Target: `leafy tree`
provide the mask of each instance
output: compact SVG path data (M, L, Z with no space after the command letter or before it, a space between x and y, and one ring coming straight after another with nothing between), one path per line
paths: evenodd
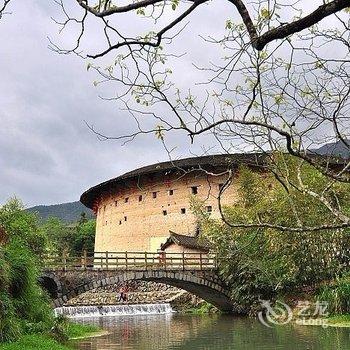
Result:
M6 231L9 236L9 240L14 239L21 241L23 245L28 246L34 253L39 254L44 252L48 243L48 238L45 232L39 229L39 221L37 216L33 213L28 212L23 209L25 209L23 204L18 198L13 198L0 208L0 226Z
M39 230L37 217L34 215L23 210L23 206L19 200L15 199L11 199L5 205L0 208L0 220L2 239L0 239L0 342L14 340L22 334L47 330L51 327L53 314L46 295L38 284L38 279L40 263L39 255L44 251L47 240L45 235Z
M331 229L312 232L303 231L303 227L314 226L321 220L332 226L334 215L325 205L320 206L311 195L307 195L296 188L269 173L262 170L256 171L241 167L235 180L239 194L238 200L230 206L221 208L224 221L211 219L198 202L193 205L200 220L204 237L210 241L214 250L218 252L221 273L231 286L233 300L237 301L245 312L259 304L258 299L274 299L277 295L289 292L297 293L304 287L316 287L323 281L329 281L349 271L348 263L350 242L350 229ZM321 191L327 184L327 178L311 167L304 164L300 169L295 159L283 157L278 160L288 174L288 179L302 178L309 191ZM349 184L338 184L330 193L324 192L325 199L338 203L344 207L346 214L350 212ZM301 229L286 233L282 228L298 221ZM269 222L271 227L259 227L255 222ZM239 223L246 223L245 229L240 227ZM238 223L237 227L229 223Z
M49 237L50 246L50 250L58 254L62 254L64 250L68 254L75 256L80 256L85 249L90 252L94 252L95 226L95 220L88 220L83 212L77 224L67 224L57 218L52 217L45 221L41 228L45 235Z
M74 235L73 244L72 248L76 254L81 254L82 251L85 250L91 253L94 251L95 234L96 228L96 220L88 220L82 216L80 221L76 228L76 232Z
M58 218L54 217L50 217L41 225L41 229L48 238L49 236L49 249L51 252L55 252L60 254L64 251L70 252L72 245L72 237L74 234L74 227L68 225L62 221Z

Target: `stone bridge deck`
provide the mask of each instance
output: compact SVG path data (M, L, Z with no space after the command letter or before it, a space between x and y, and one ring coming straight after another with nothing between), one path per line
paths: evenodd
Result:
M96 253L92 256L86 253L79 257L69 257L64 255L60 257L45 257L44 263L45 267L41 277L41 283L50 294L56 307L64 305L68 300L88 291L96 288L134 280L154 281L171 285L187 291L209 302L224 311L233 312L233 304L229 296L229 292L224 282L218 277L216 258L203 253L169 253L165 254L153 253L132 253L128 252L118 253L105 252L103 253Z

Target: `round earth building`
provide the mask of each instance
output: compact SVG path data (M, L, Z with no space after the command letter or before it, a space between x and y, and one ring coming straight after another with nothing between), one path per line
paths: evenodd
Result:
M121 252L126 251L141 252L156 252L169 237L169 231L188 236L196 236L197 226L196 219L191 210L191 202L194 198L203 201L204 208L211 216L219 218L218 199L220 189L228 178L227 170L237 171L240 165L259 168L262 162L263 154L232 154L228 155L217 155L191 158L155 164L137 169L93 187L82 194L81 203L94 210L97 217L96 222L95 252ZM237 200L237 192L234 182L225 190L221 198L222 205L231 204Z

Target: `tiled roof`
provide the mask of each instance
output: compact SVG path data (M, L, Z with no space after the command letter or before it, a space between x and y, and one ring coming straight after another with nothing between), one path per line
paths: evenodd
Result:
M82 194L80 200L84 205L92 209L94 202L102 193L110 191L114 187L124 183L125 180L140 178L141 176L154 174L158 173L169 174L173 172L185 173L187 171L199 170L216 171L222 171L223 169L236 168L240 165L245 165L258 167L265 164L266 155L262 153L238 153L236 154L222 154L188 158L158 163L133 170L117 177L99 184L89 189Z
M209 251L209 244L206 242L201 240L197 237L196 237L185 235L178 234L174 232L170 231L170 235L169 237L165 243L161 245L161 249L164 250L172 244L176 244L184 247L192 249L196 249L204 251Z
M139 179L143 176L157 174L157 173L167 175L174 173L183 174L189 171L199 171L203 170L217 172L229 169L236 169L242 165L261 168L266 167L269 157L268 153L236 153L234 154L221 154L198 157L194 157L170 161L158 163L136 169L92 187L86 191L81 195L80 200L86 207L93 209L94 203L103 193L109 193L119 186L125 184L125 180ZM325 162L329 165L333 165L342 164L343 160L336 158L331 158L315 154L310 152L309 157L315 158Z

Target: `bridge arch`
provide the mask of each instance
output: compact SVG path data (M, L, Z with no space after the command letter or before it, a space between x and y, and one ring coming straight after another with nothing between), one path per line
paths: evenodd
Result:
M229 312L233 312L233 304L227 291L220 280L216 276L210 275L205 275L198 274L188 271L168 271L151 270L147 271L135 271L115 272L103 278L92 278L87 275L86 278L79 278L79 285L74 285L74 276L67 274L60 276L55 275L54 279L59 286L58 291L58 297L54 299L54 305L57 307L63 306L68 300L88 291L97 288L130 281L134 280L138 280L158 282L177 287L187 291L218 307L221 311Z
M57 299L62 297L62 293L63 287L62 289L62 284L58 276L57 276L53 273L47 272L49 273L45 273L39 277L38 282L42 288L46 291L53 300Z

